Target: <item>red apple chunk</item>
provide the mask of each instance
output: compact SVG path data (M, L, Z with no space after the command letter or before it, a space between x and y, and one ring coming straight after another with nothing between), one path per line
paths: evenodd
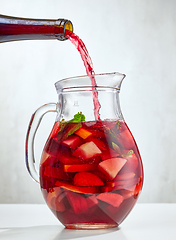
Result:
M71 149L75 149L81 144L81 140L78 136L73 135L69 136L65 141L64 139L63 144L71 148Z
M126 159L122 158L110 158L112 159L108 159L103 161L99 163L98 168L101 172L103 172L106 177L110 180L114 179L118 173L120 171L127 161Z
M74 156L84 159L88 159L93 157L101 155L102 152L101 151L94 142L90 141L91 142L87 142L78 147L73 153Z

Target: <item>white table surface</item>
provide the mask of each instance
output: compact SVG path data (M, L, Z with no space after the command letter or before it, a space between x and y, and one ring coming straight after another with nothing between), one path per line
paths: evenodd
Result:
M50 211L46 205L42 204L0 204L0 240L18 240L60 240L64 239L85 240L146 240L176 240L176 204L136 204L136 205L130 214L120 226L121 227L105 230L66 230Z

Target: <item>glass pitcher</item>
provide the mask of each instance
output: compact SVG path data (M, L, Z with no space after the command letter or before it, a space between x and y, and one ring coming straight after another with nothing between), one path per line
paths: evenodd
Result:
M57 104L53 103L46 104L39 108L32 116L27 133L26 144L26 162L28 170L35 181L40 182L41 190L44 198L48 206L61 223L67 228L74 229L93 229L117 227L127 216L135 204L141 191L143 182L143 167L139 151L133 136L124 120L120 107L119 98L119 93L122 81L126 75L115 73L76 77L59 81L55 85L58 96L58 100ZM34 148L34 138L43 116L47 113L52 111L56 112L56 120L42 152L39 170L39 174L35 165ZM100 105L99 113L100 119L95 119L95 105L93 99L95 91ZM95 79L96 85L92 87L91 78Z

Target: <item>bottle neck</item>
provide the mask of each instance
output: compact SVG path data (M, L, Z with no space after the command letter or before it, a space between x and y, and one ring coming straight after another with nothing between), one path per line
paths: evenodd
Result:
M0 15L0 43L3 42L22 40L32 40L53 39L57 39L62 41L67 39L67 35L71 32L73 32L73 26L71 22L71 21L64 19L53 20L31 19L19 18Z

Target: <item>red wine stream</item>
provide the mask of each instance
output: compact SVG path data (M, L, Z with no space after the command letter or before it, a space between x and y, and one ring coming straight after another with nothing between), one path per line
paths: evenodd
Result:
M95 75L95 73L93 69L93 66L92 61L90 57L86 47L82 40L75 34L69 32L66 36L75 46L76 47L80 54L86 69L87 75L91 75L92 89L94 106L94 110L95 120L100 120L100 116L99 111L101 106L100 105L98 98L98 93L96 89L97 86L96 83L95 79L93 75Z

